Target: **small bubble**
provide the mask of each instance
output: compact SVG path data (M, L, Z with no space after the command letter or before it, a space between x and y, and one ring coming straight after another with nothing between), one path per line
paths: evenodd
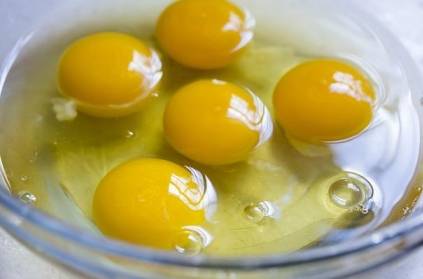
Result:
M29 179L29 177L25 175L24 175L20 177L20 180L23 182L27 182Z
M127 130L125 134L125 137L129 139L135 137L136 133L130 130Z
M346 173L346 176L332 183L329 189L329 196L332 202L339 207L347 209L358 209L362 214L367 214L371 203L371 199L373 196L373 189L369 181L363 177L357 174L353 173Z
M262 222L268 217L274 217L275 215L275 209L272 204L271 202L265 201L260 201L262 202L254 203L250 204L244 208L244 214L247 219L254 223L258 224Z
M34 204L37 200L36 196L33 194L29 192L25 191L22 191L18 193L18 197L23 203L28 204Z
M331 185L329 192L332 201L337 205L343 208L350 208L359 205L363 200L364 196L359 186L354 183L355 182L349 179L350 178L346 178L337 181Z
M159 94L156 92L152 94L152 97L156 97L155 98L159 97Z
M178 253L190 256L197 255L204 249L205 245L204 240L201 234L198 232L194 230L188 229L184 229L177 235L175 243L175 248Z
M248 219L253 222L255 223L259 223L262 222L265 217L265 215L263 211L256 205L254 204L250 204L252 205L248 205L244 210L244 213L247 218Z

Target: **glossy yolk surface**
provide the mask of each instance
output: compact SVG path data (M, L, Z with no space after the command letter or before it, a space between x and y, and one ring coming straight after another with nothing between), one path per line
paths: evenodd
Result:
M237 162L245 159L250 151L258 144L264 119L263 104L258 98L248 91L231 83L215 80L200 80L181 88L168 103L164 117L164 130L169 143L178 151L185 156L195 161L208 165L223 165Z
M275 90L274 97L274 106L277 120L288 135L299 140L318 143L345 140L358 134L368 127L373 118L373 107L376 96L375 91L369 79L355 67L344 62L336 60L327 60L323 59L306 62L296 67L283 76Z
M103 179L96 190L93 202L93 209L94 219L99 228L107 235L122 240L137 244L166 249L172 249L184 226L201 225L205 220L205 210L207 199L205 186L199 184L191 172L187 169L168 161L156 159L138 159L126 163L109 172Z
M137 111L142 103L147 99L161 79L161 63L157 55L141 41L129 35L117 33L98 33L83 38L73 43L64 53L60 62L58 75L59 89L62 94L75 100L80 110L95 116L110 117L125 115Z
M156 36L162 48L168 55L179 63L189 67L201 69L212 69L224 67L233 61L237 56L253 38L254 19L247 13L227 0L180 0L173 3L163 12L159 19L156 30Z

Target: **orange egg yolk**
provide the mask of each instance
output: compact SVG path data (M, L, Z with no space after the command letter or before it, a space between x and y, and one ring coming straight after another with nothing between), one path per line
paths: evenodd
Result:
M272 131L272 123L269 113L259 98L247 90L234 84L216 80L201 80L185 86L178 91L169 102L166 108L164 118L164 131L169 143L179 152L185 156L197 162L208 165L223 165L243 161L253 149L260 143L268 139Z
M156 36L162 49L172 58L179 63L188 67L200 69L214 69L224 67L234 61L239 54L249 43L253 37L253 29L255 22L251 15L230 2L226 0L179 0L170 5L161 15L158 21L156 31Z
M110 33L99 33L85 37L75 42L67 48L62 57L59 66L58 80L60 92L76 102L79 110L90 115L101 117L114 117L123 116L138 111L151 95L161 79L162 75L160 60L155 52L138 39L125 34L108 32Z
M347 63L336 60L322 59L305 62L294 68L283 76L276 87L273 100L277 120L288 136L307 142L318 143L332 142L349 139L359 134L367 128L373 119L373 109L376 97L375 89L368 77L355 67Z
M216 196L210 183L196 171L189 168L185 168L168 161L156 159L138 159L122 164L108 173L102 180L96 190L93 202L93 214L95 223L108 236L132 243L165 249L173 249L185 227L190 226L202 225L206 219L208 209L215 201Z

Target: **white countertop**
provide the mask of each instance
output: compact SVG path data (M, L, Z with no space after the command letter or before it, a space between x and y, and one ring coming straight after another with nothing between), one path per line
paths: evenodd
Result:
M423 0L350 0L355 1L377 17L384 23L399 37L421 67L423 72ZM36 255L20 244L2 230L0 228L0 279L79 279L83 278L72 274L52 264ZM423 278L423 248L397 262L389 264L380 269L365 275L357 276L354 278L376 279L380 278L387 279L419 279ZM8 16L7 9L12 9L14 2L13 0L0 0L0 16Z

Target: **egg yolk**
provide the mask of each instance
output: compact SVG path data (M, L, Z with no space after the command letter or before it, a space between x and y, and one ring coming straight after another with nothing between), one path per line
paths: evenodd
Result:
M162 77L160 60L156 53L141 41L129 35L109 32L110 33L99 33L85 37L75 42L64 52L59 65L58 81L60 93L76 101L79 110L93 116L104 117L114 117L123 116L138 111L152 93Z
M249 13L243 10L226 0L179 0L170 5L161 15L158 21L156 32L156 36L162 49L172 58L179 63L188 67L200 69L214 69L223 67L234 61L239 54L249 43L253 37L253 30L255 21Z
M108 236L129 242L164 249L171 249L175 247L175 243L186 226L194 226L204 224L209 206L214 202L215 194L211 185L199 172L189 168L185 168L168 161L156 159L136 159L119 166L107 174L102 180L96 190L93 202L93 214L95 223Z
M164 129L168 142L180 153L194 161L208 165L221 165L234 163L244 160L255 147L269 138L273 128L269 113L259 98L247 90L234 84L216 80L201 80L182 87L170 100L166 108L164 118Z
M274 95L274 106L277 120L288 136L307 142L321 143L345 140L357 135L368 127L373 117L373 110L376 94L371 82L359 69L342 61L325 59L305 62L296 67L283 76L276 87Z

